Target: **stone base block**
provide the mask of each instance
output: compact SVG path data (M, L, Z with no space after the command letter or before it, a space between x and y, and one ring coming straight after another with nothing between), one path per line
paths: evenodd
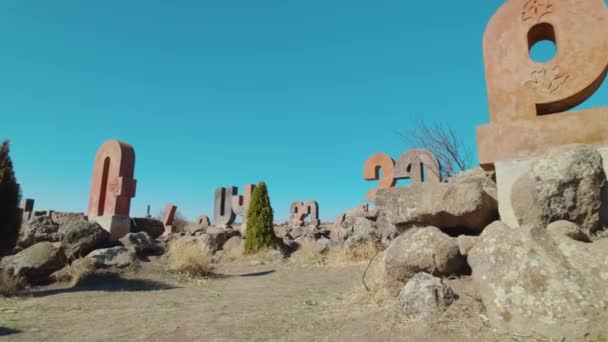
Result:
M527 172L536 158L528 158L505 161L499 161L495 162L498 203L500 219L502 222L513 228L520 227L512 206L511 199L511 192L515 183L521 176ZM605 186L601 213L601 222L603 226L608 226L608 186ZM604 170L608 176L608 147L597 148L602 155Z
M96 222L103 228L109 232L113 240L117 240L123 237L130 232L131 218L127 216L99 216L88 218L92 221Z

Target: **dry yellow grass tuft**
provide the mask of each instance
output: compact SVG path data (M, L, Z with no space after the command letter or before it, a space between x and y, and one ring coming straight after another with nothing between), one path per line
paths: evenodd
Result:
M97 270L92 260L84 258L73 261L72 263L61 270L56 272L52 275L53 279L57 282L68 283L72 286L75 286L85 280L92 275L96 273Z
M379 253L380 249L375 243L370 241L366 243L360 244L350 248L342 246L330 248L328 252L321 254L316 250L313 242L304 242L292 256L292 261L300 265L313 265L336 266L353 265L351 264L367 263Z
M190 276L203 276L209 274L212 269L212 254L205 245L197 241L192 241L190 242L173 242L169 244L167 255L167 259L168 269L173 272L186 274Z
M25 284L25 280L23 278L11 276L0 270L0 296L7 297L13 297L18 295L20 291L24 288Z

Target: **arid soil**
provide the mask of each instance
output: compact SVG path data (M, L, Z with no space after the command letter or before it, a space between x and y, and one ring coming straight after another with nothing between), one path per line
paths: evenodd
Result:
M486 327L479 312L470 312L471 302L459 306L458 302L436 323L424 326L419 324L404 322L390 305L380 306L369 298L361 282L361 276L366 264L344 265L338 267L320 266L303 266L287 262L241 262L222 265L215 269L215 277L203 279L186 279L164 272L159 262L147 263L137 272L120 277L104 276L94 277L73 288L66 285L37 289L30 294L18 298L0 299L0 340L14 341L316 341L490 341L511 338L493 333ZM463 289L459 301L475 300L466 294L467 280L455 280L452 285L456 289Z

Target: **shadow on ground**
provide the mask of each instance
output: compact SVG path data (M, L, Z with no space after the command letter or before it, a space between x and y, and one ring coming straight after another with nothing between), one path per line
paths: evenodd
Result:
M7 336L21 333L21 331L19 330L14 329L10 328L0 327L0 337L3 336Z
M92 291L102 291L111 292L124 291L128 292L151 291L155 291L168 290L178 288L175 286L158 281L145 279L131 279L123 278L119 275L110 273L108 274L97 274L91 275L81 281L75 286L67 288L58 288L35 290L30 294L34 297L41 297L65 293Z
M238 277L258 277L267 275L277 272L274 270L271 270L267 271L263 271L250 273L238 274L230 274L214 273L210 275L211 278L224 279Z

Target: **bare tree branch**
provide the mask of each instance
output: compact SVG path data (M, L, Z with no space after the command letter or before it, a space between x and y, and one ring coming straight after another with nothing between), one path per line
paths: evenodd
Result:
M405 133L397 132L405 142L415 147L426 149L432 152L438 160L441 166L441 178L446 179L454 175L471 167L473 158L471 151L467 149L461 139L452 128L440 123L435 123L431 125L420 121L412 129Z

